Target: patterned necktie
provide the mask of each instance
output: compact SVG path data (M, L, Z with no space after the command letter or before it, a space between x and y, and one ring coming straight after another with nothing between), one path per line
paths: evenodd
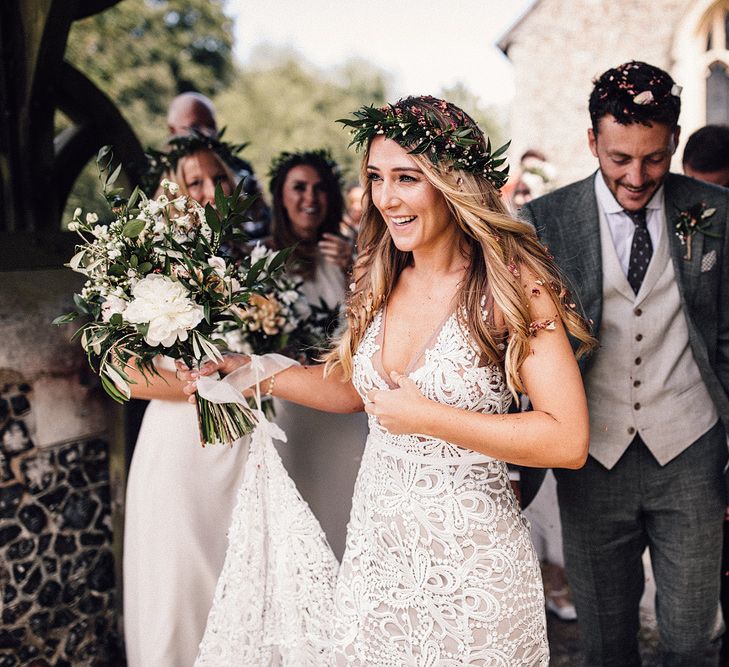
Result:
M637 295L644 278L653 253L653 248L646 222L646 209L645 208L634 212L623 210L634 223L635 227L631 248L628 270L627 279L633 290Z

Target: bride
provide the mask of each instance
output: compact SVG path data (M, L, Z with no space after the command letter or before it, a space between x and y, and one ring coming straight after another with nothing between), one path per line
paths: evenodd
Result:
M532 229L508 216L498 190L507 177L497 150L494 154L473 120L455 105L430 97L414 97L380 109L362 108L349 122L356 144L366 148L361 173L365 184L364 209L346 330L322 366L290 367L263 381L262 391L313 408L335 412L368 412L369 433L355 489L344 555L329 606L313 599L305 604L331 617L318 619L328 634L317 659L275 658L286 664L420 665L548 665L548 650L541 578L528 530L508 481L506 462L529 466L580 468L587 456L588 418L583 388L568 333L587 351L593 343L582 320L575 312L548 253L537 242ZM199 374L230 373L248 364L248 357L228 356L222 364L203 366ZM533 409L530 413L505 414L516 392L528 393ZM244 585L248 573L224 575L218 590ZM196 392L198 373L182 370L188 395ZM251 646L226 646L221 652L235 659L238 648L250 657ZM234 641L218 632L217 644ZM278 508L281 516L295 508Z

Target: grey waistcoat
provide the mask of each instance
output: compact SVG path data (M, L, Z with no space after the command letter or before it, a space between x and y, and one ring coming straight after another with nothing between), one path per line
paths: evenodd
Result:
M600 215L601 252L603 271L603 298L600 334L601 347L584 379L590 414L590 454L609 470L615 465L638 432L660 465L664 465L683 451L714 425L718 418L716 409L702 379L689 344L689 337L664 228L639 293L634 294L621 268L604 215Z

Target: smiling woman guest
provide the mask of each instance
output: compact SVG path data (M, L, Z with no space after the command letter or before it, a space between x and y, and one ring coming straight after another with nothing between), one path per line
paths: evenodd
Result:
M353 244L338 234L344 206L338 167L326 150L281 153L273 162L269 172L272 203L271 238L266 241L275 250L295 246L289 262L289 271L303 279L302 291L310 305L319 306L322 299L329 308L343 307L348 273L351 269ZM367 431L366 418L362 415L333 414L311 409L274 397L276 422L288 434L288 442L278 449L289 473L321 524L337 557L341 558L351 503L352 491Z
M530 227L508 216L498 190L506 178L500 151L492 152L477 124L457 106L431 97L414 97L380 108L362 107L349 122L355 144L365 149L361 175L365 186L360 243L348 313L348 325L323 365L288 368L266 386L276 396L321 410L369 413L369 433L356 485L343 560L336 584L332 616L322 624L331 630L320 664L398 665L402 664L546 666L549 661L541 577L527 527L510 486L505 462L534 466L580 468L587 454L588 415L580 375L567 333L588 348L593 344L581 318L573 311L557 270ZM246 654L255 638L227 637L215 623L207 628L201 655L224 655L231 664ZM507 414L514 393L527 391L534 409L525 414ZM200 370L228 373L248 362L238 355ZM214 617L235 620L237 612L222 602ZM327 607L306 598L306 613ZM219 587L246 585L222 578ZM192 381L184 390L193 394L197 386Z

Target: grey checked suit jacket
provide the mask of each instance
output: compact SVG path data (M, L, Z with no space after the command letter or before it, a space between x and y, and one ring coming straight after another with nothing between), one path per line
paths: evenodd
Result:
M668 174L665 184L665 211L673 265L684 313L687 321L691 348L704 382L728 434L729 427L729 190L675 174ZM602 271L599 220L593 175L584 180L564 187L525 205L519 216L534 227L541 242L547 247L566 278L572 293L587 319L593 321L593 333L599 339L602 305ZM693 235L691 260L684 259L686 252L675 233L674 222L678 211L685 210L699 202L716 209L708 230L714 237L697 232ZM589 367L590 359L582 359L581 368L583 372Z

